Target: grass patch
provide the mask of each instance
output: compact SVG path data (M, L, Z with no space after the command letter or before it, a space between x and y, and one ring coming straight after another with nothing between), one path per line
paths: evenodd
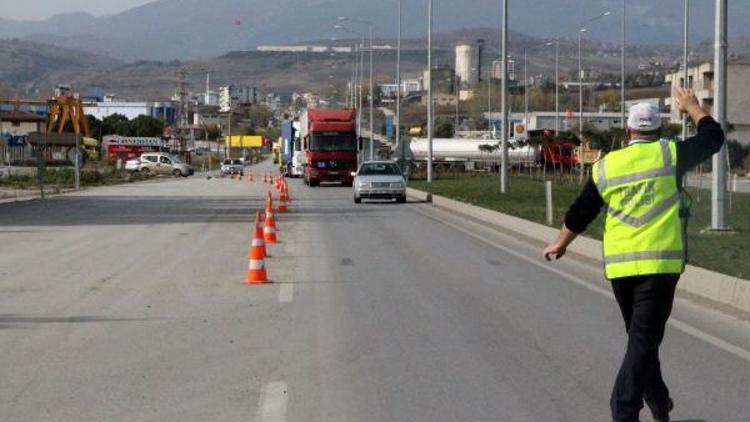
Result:
M707 269L746 279L750 278L750 195L746 194L734 194L729 219L731 226L736 231L732 234L717 234L704 231L710 224L710 191L688 188L694 200L688 235L690 263ZM522 176L511 177L509 192L505 195L501 194L499 188L499 175L469 175L442 177L429 185L424 180L411 180L410 187L511 215L546 225L544 181ZM561 225L568 207L578 195L582 187L576 182L565 179L553 181L554 225ZM601 240L603 232L603 213L593 222L584 235Z
M153 178L154 176L145 176L139 173L133 173L122 170L108 170L93 169L81 171L81 187L87 187L128 183ZM75 176L74 169L70 168L52 168L46 170L45 188L52 192L75 187ZM0 187L21 190L39 190L39 185L38 180L35 174L33 175L11 175L6 178L0 180Z

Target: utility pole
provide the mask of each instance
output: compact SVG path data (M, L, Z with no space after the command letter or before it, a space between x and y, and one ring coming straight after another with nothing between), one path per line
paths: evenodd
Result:
M714 113L716 121L720 123L725 132L727 128L727 53L728 49L727 32L728 28L727 15L727 0L716 0L715 47L714 80ZM726 144L724 144L719 152L713 156L713 161L711 229L718 231L729 229L727 221L726 202Z
M502 5L503 9L501 55L502 59L501 70L502 75L501 86L501 105L502 109L501 144L502 148L501 163L501 193L507 193L508 183L508 116L507 97L508 57L508 0L503 0Z
M431 184L433 177L433 109L432 72L432 35L433 13L433 0L428 0L428 49L427 96L427 112L428 151L427 174L427 182Z

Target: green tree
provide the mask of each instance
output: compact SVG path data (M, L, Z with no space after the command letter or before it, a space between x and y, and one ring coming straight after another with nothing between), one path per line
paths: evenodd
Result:
M124 115L118 114L114 114L109 116L105 117L101 123L101 132L102 136L113 135L127 136L131 136L129 121Z
M162 137L166 124L163 120L144 115L141 115L129 122L130 136L151 137Z
M440 138L453 138L455 133L453 120L445 117L438 117L435 121L435 137Z

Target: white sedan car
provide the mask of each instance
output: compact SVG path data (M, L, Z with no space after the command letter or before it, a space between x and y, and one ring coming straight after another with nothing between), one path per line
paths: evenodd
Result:
M357 172L352 174L354 177L354 202L358 204L364 199L394 199L399 203L406 203L406 182L403 174L397 164L391 161L373 161L363 163Z

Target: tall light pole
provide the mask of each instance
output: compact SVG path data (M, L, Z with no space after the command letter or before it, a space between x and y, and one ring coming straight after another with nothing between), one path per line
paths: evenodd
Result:
M364 63L365 37L363 34L352 30L342 25L338 24L334 25L334 29L346 31L360 37L361 39L359 46L359 63L358 99L358 103L355 99L357 110L357 126L358 136L362 137L362 120L363 98ZM342 17L338 17L339 21L349 20L348 18ZM372 71L369 78L372 80ZM358 146L358 152L362 152L361 151Z
M527 50L528 49L524 48L524 108L525 106L524 115L524 124L528 129L529 110L529 106L528 83L528 65Z
M405 172L406 162L406 155L405 146L401 144L401 121L400 117L401 99L401 53L402 31L402 0L398 0L398 25L397 48L396 83L397 87L396 110L396 144L401 150L401 158L402 172Z
M584 112L583 97L583 80L582 57L582 35L589 30L584 26L595 21L611 15L611 11L607 11L599 15L583 21L578 32L578 55L579 77L579 106L580 110L579 121L579 134L581 134L583 130L583 116Z
M727 36L727 0L716 0L715 46L714 81L714 117L721 125L725 132L727 128L727 56L728 45ZM726 144L724 144L719 152L713 156L713 162L711 230L728 230L726 207Z
M627 128L626 123L626 47L627 37L626 29L627 7L626 0L623 0L622 5L623 10L622 11L621 34L622 38L621 55L621 121L623 129Z
M578 34L578 66L579 96L579 136L581 136L583 129L583 80L582 57L582 34L588 30L585 28L580 28Z
M428 68L427 77L427 113L428 151L427 174L427 182L431 184L433 177L433 112L432 69L432 35L433 13L433 4L432 0L428 0L428 57L427 64Z
M364 24L368 26L369 32L369 104L370 108L369 112L370 116L370 144L369 153L370 161L374 159L374 95L373 68L374 68L373 61L373 47L374 43L373 38L373 22L366 20L349 18L340 15L337 19L340 21L349 21Z
M508 183L508 115L507 99L508 55L508 0L503 0L502 5L503 10L502 25L501 58L502 56L501 69L502 76L501 85L501 105L502 109L501 144L502 149L501 160L501 173L500 177L501 189L501 193L507 193Z
M560 128L559 125L560 120L559 105L559 38L556 38L554 42L549 42L545 44L548 46L555 45L555 131L556 137L559 133Z
M690 7L689 0L684 0L684 22L683 45L683 88L690 88L688 81L689 77L689 19L690 15L689 8ZM683 140L686 140L688 136L688 128L689 116L685 113L682 117L682 134Z

